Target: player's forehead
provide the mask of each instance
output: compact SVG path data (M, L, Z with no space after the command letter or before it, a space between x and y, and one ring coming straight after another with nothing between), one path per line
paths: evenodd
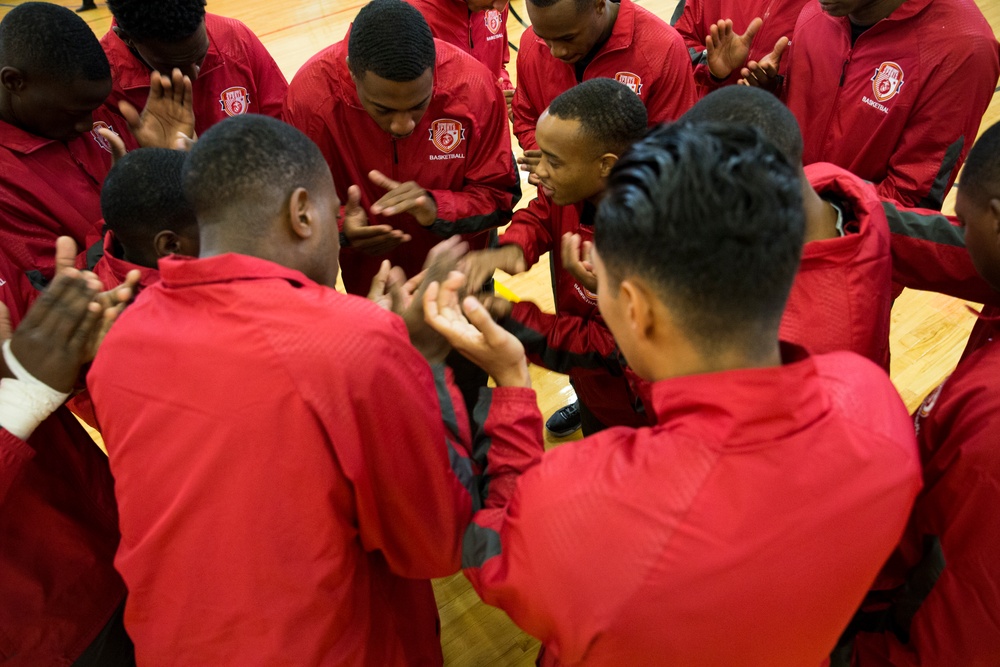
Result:
M202 61L208 52L210 44L204 20L190 36L177 40L147 40L141 43L144 49L155 56L160 62L180 65Z
M359 92L364 97L366 102L385 110L396 111L406 111L420 108L428 103L433 91L433 71L429 68L419 77L411 81L402 82L394 81L380 77L373 72L367 72L356 80Z
M568 40L577 35L588 23L594 19L594 12L587 8L581 9L576 0L560 0L551 6L542 8L533 5L529 0L526 4L532 25L532 29L538 38L548 41Z
M592 140L581 132L581 122L577 119L566 119L551 115L547 110L540 117L536 127L536 141L541 151L549 157L554 157L564 161L570 161L592 153Z

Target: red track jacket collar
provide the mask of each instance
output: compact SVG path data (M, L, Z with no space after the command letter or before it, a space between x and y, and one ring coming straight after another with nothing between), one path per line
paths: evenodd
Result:
M163 258L159 262L159 270L162 283L169 288L180 288L206 284L240 280L279 279L302 285L317 285L300 272L280 265L274 262L260 258L234 253L226 253L218 256L203 258L192 258L173 255Z
M815 363L805 350L792 344L782 343L782 366L744 369L669 378L655 383L651 387L652 405L659 425L692 413L712 414L711 427L706 420L704 426L723 433L735 426L751 423L766 423L775 425L769 432L769 438L779 439L785 435L785 430L801 430L803 424L811 423L831 409L822 383L818 381ZM795 415L794 421L788 420L788 415ZM720 441L730 439L720 434ZM723 385L727 391L718 391Z
M115 251L113 232L107 231L103 243L103 256L92 269L107 289L113 288L123 282L129 271L134 270L140 271L139 290L143 289L160 281L160 275L157 269L134 264L116 256Z

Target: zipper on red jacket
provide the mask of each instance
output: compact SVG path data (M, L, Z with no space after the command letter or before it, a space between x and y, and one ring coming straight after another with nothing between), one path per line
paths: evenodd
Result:
M469 45L470 51L474 49L473 39L472 26L471 28L472 11L468 9L470 26L469 31Z
M397 140L394 138L391 139L393 159L392 176L393 181L397 179L398 165L398 159Z
M843 61L841 76L838 84L838 88L842 88L845 82L846 76L846 70L848 65L850 61L850 51L848 57L844 62Z

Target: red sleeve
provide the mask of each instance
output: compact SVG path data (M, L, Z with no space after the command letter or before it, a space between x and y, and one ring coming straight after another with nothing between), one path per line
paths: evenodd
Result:
M509 7L504 9L503 20L503 37L504 43L502 48L503 52L502 63L500 77L502 81L501 90L514 90L507 67L510 61L510 50L507 23Z
M507 224L511 219L514 202L520 197L520 183L513 159L505 101L499 88L495 84L488 87L493 96L492 103L482 105L478 125L479 137L470 141L468 153L469 165L461 190L430 190L438 206L437 220L429 229L440 236L475 233Z
M963 371L961 364L953 376L925 400L915 417L924 469L925 488L917 498L908 532L917 543L926 536L939 537L944 560L943 571L912 618L909 643L904 645L891 633L859 635L857 646L859 658L874 652L886 656L892 665L992 665L1000 654L1000 578L995 565L1000 546L1000 513L994 511L1000 501L1000 457L995 446L1000 428L1000 411L995 400L995 378L981 372L978 380L955 382ZM967 361L982 363L985 358L981 353Z
M668 36L664 41L663 48L656 56L661 68L659 78L646 102L649 126L661 123L674 121L694 105L697 100L697 90L692 69L691 56L679 34L671 27L667 26Z
M541 255L552 250L554 241L552 232L551 209L551 202L540 192L537 197L529 203L527 207L519 210L515 213L511 224L498 239L500 245L517 245L523 250L526 267L530 267L537 263Z
M705 30L703 19L703 0L682 0L677 9L682 11L679 17L675 15L673 26L679 33L690 50L699 52L704 50Z
M512 102L513 118L513 131L522 150L537 150L538 146L535 140L535 128L538 119L544 109L537 109L528 92L529 83L537 74L531 70L533 63L528 63L534 56L532 50L536 48L535 42L536 37L529 27L522 35L519 45L518 56L516 60L517 84Z
M979 275L965 247L964 230L956 219L931 210L906 208L885 200L883 204L891 234L891 248L894 282L908 288L935 292L978 303L1000 305L1000 295Z
M247 34L245 38L250 55L253 77L258 97L257 101L259 114L281 119L283 106L288 88L287 80L270 54L253 32L246 28Z
M510 317L502 324L521 341L531 361L543 367L556 372L566 374L576 368L604 368L620 374L621 369L617 345L610 331L604 323L595 319L563 314L559 315L543 312L536 304L529 302L514 303Z
M24 441L0 427L0 506L2 506L9 490L15 483L23 467L34 457L35 451Z
M358 373L357 383L371 385L354 393L359 402L350 409L354 424L330 424L331 437L355 439L357 452L364 462L363 475L353 479L360 539L366 550L382 552L392 572L411 578L432 578L452 573L459 569L462 535L472 515L472 501L468 489L472 475L458 472L465 448L458 445L456 436L448 431L439 396L447 396L424 358L410 345L400 320L385 337L373 336L370 351L371 372ZM406 443L393 449L390 457L363 443ZM462 423L465 412L453 413L457 424Z
M981 120L992 98L1000 72L1000 57L996 40L990 35L989 39L975 40L955 45L930 82L920 92L919 100L906 122L906 128L889 161L886 178L876 185L879 196L909 205L939 209L977 135Z

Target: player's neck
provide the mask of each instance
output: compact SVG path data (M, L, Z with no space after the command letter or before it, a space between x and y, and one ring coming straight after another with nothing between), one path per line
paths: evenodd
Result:
M803 205L805 216L805 243L825 239L836 238L839 234L837 230L837 223L838 215L836 209L828 202L822 199L809 183L803 173L802 178L802 189Z
M881 0L862 9L855 13L849 15L850 21L859 26L869 26L873 25L879 21L886 18L903 4L906 0Z

